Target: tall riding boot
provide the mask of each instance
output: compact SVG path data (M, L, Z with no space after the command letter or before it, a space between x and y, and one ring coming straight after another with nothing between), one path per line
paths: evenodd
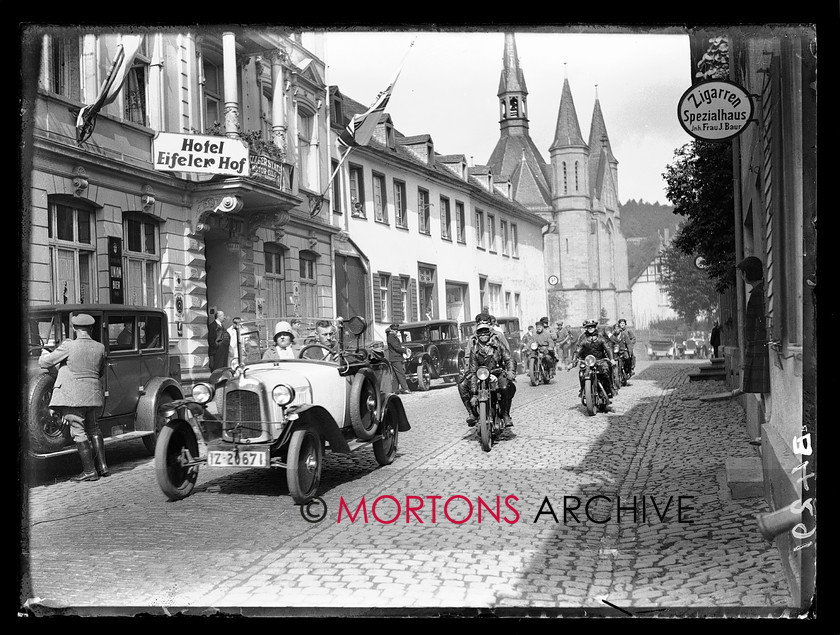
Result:
M94 463L96 470L100 476L105 477L111 476L106 463L104 443L101 434L95 434L90 437L92 443Z
M82 473L72 479L77 482L86 481L95 481L99 479L99 476L94 465L93 452L90 442L85 440L80 442L76 442L76 445L83 469Z

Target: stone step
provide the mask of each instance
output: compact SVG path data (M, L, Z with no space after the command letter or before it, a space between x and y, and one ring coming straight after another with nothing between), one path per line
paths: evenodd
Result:
M762 463L760 457L741 458L727 457L725 462L726 478L732 499L759 498L764 496Z

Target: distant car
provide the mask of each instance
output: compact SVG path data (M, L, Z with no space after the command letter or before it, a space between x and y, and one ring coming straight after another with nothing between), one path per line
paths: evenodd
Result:
M465 369L463 341L459 335L458 324L456 320L429 320L400 324L397 331L404 347L410 351L406 359L406 378L413 389L424 391L428 390L432 379L442 379L447 382L455 382Z
M683 352L685 357L693 358L707 358L709 351L709 339L704 332L693 332L690 337L684 340L683 347Z
M506 338L511 348L511 354L516 364L516 373L526 372L523 360L522 339L519 317L505 316L502 317L497 317L497 322L502 328ZM475 322L473 321L463 322L460 326L461 336L464 342L475 332Z
M167 315L163 310L132 305L62 304L37 306L30 309L25 323L28 348L28 408L27 417L29 450L37 458L75 453L76 448L70 437L69 428L49 406L57 373L57 367L41 370L37 362L43 348L52 351L64 340L73 336L70 321L71 316L82 313L90 314L95 320L91 335L105 346L107 370L104 379L105 403L99 417L101 431L106 443L141 438L149 453L154 454L156 439L163 421L156 415L159 406L183 397L179 356L169 352Z
M325 450L345 454L371 446L377 463L384 466L396 459L399 433L410 429L401 400L391 391L393 371L383 352L360 346L360 341L367 327L365 320L358 316L339 322L335 361L307 358L307 349L324 349L319 343L307 344L300 350L298 358L267 360L261 359L258 329L240 331L240 345L245 349L238 358L244 360L214 384L200 382L194 386L191 397L162 406L162 415L165 419L155 456L157 484L170 500L183 499L193 491L200 467L227 468L284 469L290 497L299 505L308 504L318 495ZM345 332L357 339L354 346L346 345ZM211 403L221 404L217 413L210 408Z
M667 338L657 337L649 340L646 347L648 359L653 360L657 360L663 358L675 359L677 354L677 349L674 338Z

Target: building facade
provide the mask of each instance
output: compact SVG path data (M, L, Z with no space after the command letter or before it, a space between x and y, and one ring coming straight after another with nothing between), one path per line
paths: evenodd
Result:
M764 302L767 331L766 353L769 358L769 392L744 394L738 397L747 415L747 428L750 438L760 439L765 495L772 508L779 510L793 503L800 509L796 524L772 537L780 549L798 606L810 607L815 588L816 523L813 503L816 495L816 321L814 296L816 285L816 167L817 127L816 34L813 27L792 26L772 29L699 31L692 35L692 81L700 81L698 62L707 50L713 53L728 49L728 65L725 78L741 86L753 99L753 118L742 134L732 139L736 262L748 256L757 256L764 265ZM721 323L733 325L724 331L723 347L729 385L733 389L740 388L745 355L745 311L750 291L741 279L721 303Z
M385 340L384 330L390 323L432 319L470 320L486 306L496 316L514 316L531 323L546 315L546 286L542 275L533 274L543 269L542 230L548 223L510 198L510 183L493 176L487 169L468 167L464 154L446 155L437 152L430 134L406 136L397 131L389 114L383 113L368 144L353 148L345 159L336 145L332 164L340 167L333 182L329 213L336 228L369 260L369 297L375 339ZM351 116L365 112L366 108L334 87L331 104L334 137L338 138ZM359 289L357 304L363 305L363 290Z
M679 317L672 307L669 293L663 282L665 266L662 260L662 252L670 242L669 231L666 227L661 233L649 238L627 238L628 259L636 264L635 268L631 265L630 280L633 302L633 323L637 329L648 329L651 323L661 320L674 319Z
M628 274L626 242L621 232L618 186L618 161L613 155L600 103L596 96L588 141L582 136L568 79L564 79L554 141L549 149L550 161L546 163L530 136L525 76L519 64L514 35L505 33L503 64L497 96L500 104L500 138L487 163L492 175L510 180L513 199L550 223L544 235L545 278L548 282L549 311L552 322L558 320L578 325L585 319L599 319L604 311L611 323L622 317L630 319L633 313Z
M25 34L23 57L38 85L25 93L30 114L31 150L24 156L22 177L27 189L24 213L24 292L26 305L81 302L139 304L164 308L169 315L173 353L179 353L185 384L208 376L207 324L217 310L268 326L281 316L334 317L334 262L339 229L310 213L310 201L329 179L329 125L320 36L235 30L98 32L86 33L81 29L32 30ZM161 133L183 135L183 149L211 139L247 146L251 173L229 175L157 169L161 158L153 154ZM125 80L89 122L86 138L77 127L79 111L99 101L100 88L116 69L125 71ZM128 60L129 41L139 33L139 44Z

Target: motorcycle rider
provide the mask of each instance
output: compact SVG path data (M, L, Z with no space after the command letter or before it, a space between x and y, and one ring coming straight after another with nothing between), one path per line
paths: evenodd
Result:
M610 332L609 338L613 346L615 362L621 364L627 377L630 377L630 355L628 347L628 342L626 332L621 329L620 325L616 323Z
M533 341L537 343L539 349L550 360L545 364L546 368L555 369L557 361L555 354L555 340L547 329L547 324L541 320L535 323L535 331ZM546 322L548 318L543 318Z
M579 339L571 361L566 370L571 370L578 361L591 354L596 358L596 371L610 399L614 396L611 365L615 363L613 358L612 343L597 331L598 322L594 320L587 320L582 323L584 331ZM579 397L583 398L584 375L580 374L580 390Z
M630 356L630 369L627 377L635 375L636 356L635 358L634 348L636 341L636 337L632 330L628 328L626 319L622 318L617 322L624 334L628 351Z
M498 377L498 394L501 400L500 404L505 427L512 427L513 423L509 413L516 390L515 381L515 364L508 350L494 334L490 321L476 324L476 343L471 352L468 370L471 397L470 404L474 410L478 405L478 379L475 372L483 365L491 372L499 367L503 371Z
M471 405L470 401L472 396L471 391L470 360L473 351L478 344L477 330L479 325L487 324L491 325L491 316L485 312L475 315L476 331L466 340L464 362L466 369L457 384L458 391L462 401L468 413L466 421L469 427L475 426L478 414L475 408ZM497 336L493 332L492 339L497 340Z

